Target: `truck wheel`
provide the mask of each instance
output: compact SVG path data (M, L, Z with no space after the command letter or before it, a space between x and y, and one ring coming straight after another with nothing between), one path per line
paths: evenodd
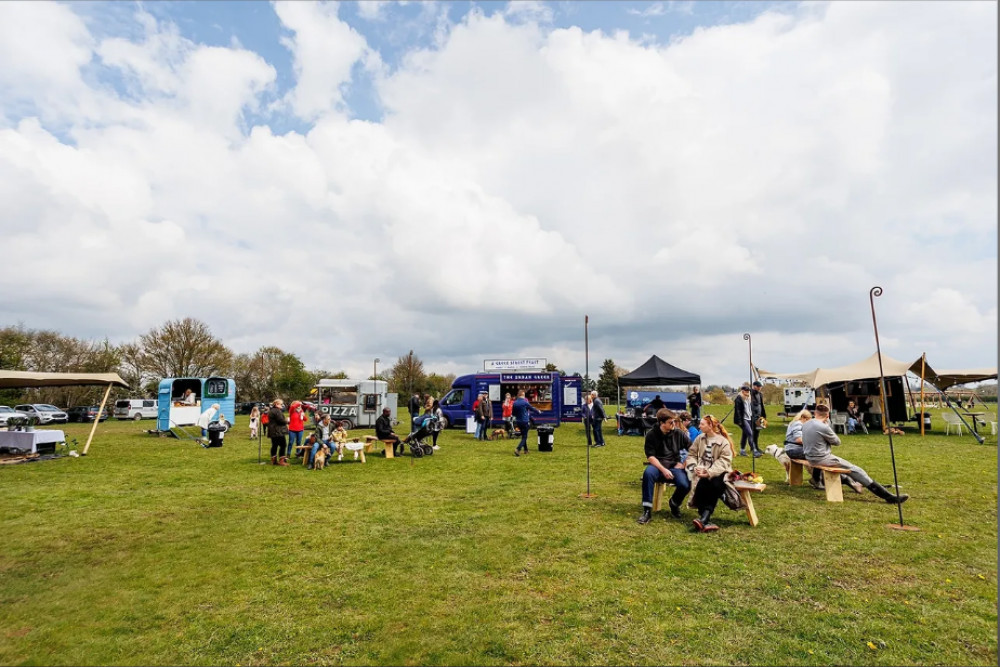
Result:
M141 419L141 413L135 413L133 416L133 420L136 421L142 420Z
M451 425L447 416L442 416L441 420L441 426L442 430L448 429Z
M343 425L345 430L350 430L355 427L354 426L353 422L351 420L347 419L345 420L340 420Z

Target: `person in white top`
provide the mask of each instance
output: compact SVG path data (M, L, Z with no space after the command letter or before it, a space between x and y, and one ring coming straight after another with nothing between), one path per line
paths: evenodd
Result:
M191 406L196 405L197 397L191 389L187 389L184 394L182 400L183 404Z
M197 421L197 425L201 428L203 438L207 437L208 430L208 425L214 420L220 409L220 405L216 403L212 405L201 414ZM219 414L219 420L223 419L223 415Z

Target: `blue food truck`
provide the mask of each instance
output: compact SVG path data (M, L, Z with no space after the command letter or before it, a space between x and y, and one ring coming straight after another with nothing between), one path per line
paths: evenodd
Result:
M562 376L557 372L502 372L465 375L455 379L450 390L440 401L443 416L443 427L462 426L473 419L473 404L479 394L487 393L493 409L492 423L496 425L502 423L502 402L507 392L515 399L519 390L524 388L527 400L542 413L531 416L535 423L559 426L562 421L579 422L582 418L582 393L583 379L580 375Z
M161 432L171 431L174 427L194 425L204 410L217 402L220 406L220 413L231 422L235 415L235 399L236 391L235 382L232 378L211 377L207 378L165 378L160 382L158 392L158 407L157 430ZM195 397L194 404L190 404L183 399L189 388Z

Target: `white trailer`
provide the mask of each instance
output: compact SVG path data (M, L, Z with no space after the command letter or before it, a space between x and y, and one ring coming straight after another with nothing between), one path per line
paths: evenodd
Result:
M373 427L383 408L388 407L391 412L391 418L395 422L397 410L397 393L387 393L387 382L383 381L343 379L321 379L315 386L316 395L315 399L320 413L330 414L333 420L344 422L345 428L364 427Z
M816 406L815 389L810 387L786 387L784 390L784 406L786 414L793 416L804 408L814 410Z

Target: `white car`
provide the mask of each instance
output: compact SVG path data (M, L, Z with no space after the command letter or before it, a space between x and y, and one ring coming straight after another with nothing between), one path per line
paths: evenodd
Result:
M68 422L68 414L55 406L47 404L27 404L15 406L15 409L29 415L37 416L40 424L57 423L64 423Z
M7 426L7 420L12 417L28 417L28 414L14 409L8 406L0 405L0 426Z

